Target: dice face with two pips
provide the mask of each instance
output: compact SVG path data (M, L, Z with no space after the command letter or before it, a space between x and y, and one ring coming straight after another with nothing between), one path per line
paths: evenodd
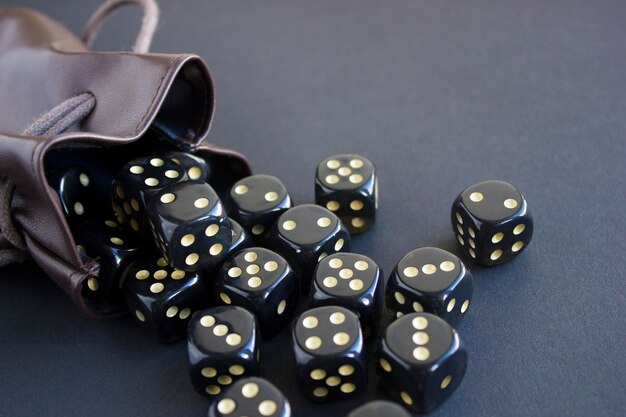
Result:
M367 376L363 350L363 339L358 317L352 312L342 307L333 306L317 307L303 312L293 323L292 333L296 364L296 369L300 388L304 395L315 401L331 401L347 398L364 389L367 381Z
M473 293L473 279L471 274L458 257L442 249L431 247L423 247L411 251L401 259L392 272L387 283L385 291L387 308L396 318L411 312L427 312L435 314L452 324L457 323L465 314L470 304Z
M504 263L513 259L527 247L532 237L533 231L533 220L530 214L526 200L511 184L501 181L490 180L475 184L463 191L454 202L451 213L452 226L458 242L463 250L473 261L483 265L490 266Z
M317 167L315 185L315 198L316 204L323 206L335 213L344 223L352 234L362 233L371 227L375 220L378 203L378 187L374 164L363 156L346 154L332 156L322 161Z
M249 377L240 379L224 390L220 396L215 399L209 408L208 417L291 417L291 412L290 406L286 398L275 386L265 379L257 377Z
M449 324L440 318L428 313L410 313L394 321L387 329L377 348L377 369L382 387L387 391L392 398L414 411L425 412L433 409L445 401L459 385L465 373L467 362L467 354L457 333Z
M156 243L166 260L172 265L178 268L191 271L202 269L213 271L225 257L232 242L232 228L221 202L215 191L206 183L199 181L187 181L166 187L156 194L150 203L148 212L150 219L150 223Z
M352 411L347 417L411 417L411 415L402 407L394 402L378 400L376 401L372 401L365 404Z
M247 376L254 376L259 375L259 352L260 337L255 316L243 308L232 306L209 308L195 315L189 324L188 333L188 359L190 378L195 390L200 393L207 396L213 396L217 395L234 381Z

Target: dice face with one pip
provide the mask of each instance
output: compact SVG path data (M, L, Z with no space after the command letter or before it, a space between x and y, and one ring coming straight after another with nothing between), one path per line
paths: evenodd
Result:
M401 406L395 403L388 401L376 400L378 401L372 401L361 406L351 412L347 417L411 417L411 415Z
M449 324L440 318L428 313L411 313L403 316L390 324L379 344L376 355L378 361L377 368L381 384L393 399L404 404L413 411L424 412L431 410L445 401L459 385L465 373L467 362L467 354L457 333Z
M219 198L214 190L206 183L199 181L187 181L166 187L156 194L150 203L148 212L154 237L164 257L174 266L181 269L192 271L203 269L213 271L224 258L232 241L232 228Z
M208 417L232 417L236 416L257 417L291 417L291 411L290 406L286 398L275 386L265 379L256 377L248 377L239 380L224 390L220 396L216 398L209 408Z
M362 233L371 227L375 220L378 203L378 187L374 164L363 156L346 154L332 156L322 161L317 167L315 185L315 198L316 204L323 206L332 211L342 220L352 234Z
M490 180L475 184L463 191L454 202L451 213L452 226L458 241L462 248L473 261L483 265L490 266L501 264L513 259L527 247L532 237L533 231L533 220L528 208L526 200L511 184L501 181Z
M358 317L352 312L344 308L335 306L324 306L305 311L294 321L292 331L297 373L300 388L304 395L315 401L331 401L347 398L364 389L367 381L367 375L363 352L363 340Z
M211 308L204 310L195 315L189 324L188 335L188 360L190 377L195 390L203 395L212 396L218 395L224 389L235 381L246 376L254 376L259 375L259 334L256 320L253 314L242 308L233 306Z
M458 257L442 249L431 247L423 247L411 251L401 259L392 272L386 286L386 303L389 310L394 316L398 317L411 312L427 312L435 314L452 324L457 323L465 314L470 304L473 293L473 279L471 274Z

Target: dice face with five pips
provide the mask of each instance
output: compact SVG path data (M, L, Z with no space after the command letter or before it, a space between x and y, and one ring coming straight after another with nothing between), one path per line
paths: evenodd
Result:
M322 161L317 167L315 185L315 198L316 204L323 206L336 214L344 223L352 234L362 233L371 227L375 220L378 203L378 187L374 164L360 155L345 154L332 156Z
M459 385L465 373L467 362L467 354L457 333L450 325L440 318L428 313L410 313L394 321L387 329L377 348L377 369L382 387L387 391L392 398L414 411L425 412L433 409L445 401Z
M530 214L526 200L511 184L501 181L490 180L475 184L463 191L457 198L453 204L451 214L452 226L458 242L463 250L473 261L483 265L490 266L501 264L513 259L527 247L532 237L533 231L533 220Z
M452 324L457 323L466 313L470 304L473 293L473 279L470 272L458 257L442 249L431 247L423 247L411 251L400 260L392 272L386 286L386 303L389 310L396 318L411 312L427 312L435 314Z
M265 379L257 377L248 377L239 380L224 390L222 394L214 400L209 409L208 417L291 417L291 412L290 406L286 398L275 386Z

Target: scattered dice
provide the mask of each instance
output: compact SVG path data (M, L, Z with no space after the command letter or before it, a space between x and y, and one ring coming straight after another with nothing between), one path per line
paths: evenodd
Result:
M232 237L231 242L226 254L225 259L229 257L246 248L254 246L254 241L250 235L233 219L229 218L231 226L231 235Z
M208 306L210 302L208 290L201 278L197 273L188 272L170 267L163 257L142 262L137 262L128 269L124 277L123 289L127 304L134 318L145 328L155 335L160 342L169 343L179 340L186 335L187 326L192 313Z
M422 247L414 250L405 255L398 263L390 275L386 288L386 303L389 310L394 316L398 317L411 312L428 312L438 315L450 323L455 324L462 318L468 309L473 292L473 280L471 274L458 257L442 249L431 247Z
M242 179L233 185L229 195L231 215L248 231L255 236L262 236L269 230L279 216L293 206L291 198L285 186L278 178L268 175L254 175Z
M296 307L299 296L299 288L297 276L283 257L267 249L254 247L241 251L227 260L216 274L216 295L220 303L236 305L245 308L255 314L258 320L262 337L271 337L280 331L289 321Z
M196 271L200 269L214 270L228 253L228 249L232 241L232 231L230 222L219 198L210 185L200 181L186 181L165 187L157 193L150 203L148 212L153 235L157 244L166 260L172 265L178 268L191 271Z
M285 397L275 386L265 379L257 377L250 377L248 378L242 378L224 390L222 394L212 403L209 409L208 417L242 416L251 417L291 417L290 405Z
M367 381L367 376L363 350L363 340L358 317L352 312L344 308L335 306L324 306L305 311L294 321L292 333L296 364L296 369L301 390L308 397L316 401L329 401L347 398L364 389Z
M204 310L195 315L189 324L188 335L188 351L189 371L192 383L196 391L204 395L213 396L218 395L223 389L234 381L245 376L259 375L259 334L255 317L245 309L233 306L211 308Z
M363 255L351 253L338 253L328 256L318 263L315 269L308 301L309 306L314 307L326 305L335 305L344 307L356 313L362 326L365 337L369 336L378 324L383 303L383 282L381 270L375 262Z
M189 153L177 151L173 151L165 154L164 157L171 160L177 164L187 173L187 177L191 180L200 180L208 183L211 176L211 169L207 162L201 158Z
M411 417L411 415L401 406L395 403L388 401L376 400L378 401L372 401L352 411L347 417Z
M467 363L467 354L457 333L450 325L440 318L428 313L410 313L394 321L387 329L378 346L377 354L379 375L381 384L391 397L403 403L412 411L425 412L431 410L446 400L459 385L464 375Z
M371 227L375 220L378 203L378 187L374 164L363 156L346 154L347 155L335 155L324 160L317 166L315 185L315 203L321 205L334 212L345 224L352 234L362 233Z
M457 240L465 252L477 263L488 266L501 264L511 260L525 249L532 237L533 231L533 220L531 216L525 199L512 185L502 181L491 180L472 185L459 195L452 206L451 218L454 231L457 235Z

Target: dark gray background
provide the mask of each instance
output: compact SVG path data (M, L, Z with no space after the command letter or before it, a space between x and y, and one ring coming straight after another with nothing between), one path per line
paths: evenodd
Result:
M206 58L216 82L217 108L211 140L249 154L254 170L282 178L298 204L313 201L313 172L318 160L335 153L355 151L375 161L380 177L380 218L371 232L354 239L354 250L372 256L387 272L410 249L428 244L456 251L448 217L451 200L468 185L487 178L508 180L524 193L535 216L535 236L527 251L512 263L489 269L474 267L476 293L468 316L458 328L471 355L467 376L456 393L431 416L626 416L625 272L626 50L626 2L618 0L433 1L161 1L162 19L152 49L158 52L195 52ZM192 391L185 371L185 344L157 345L130 320L95 322L84 319L64 295L34 266L21 266L0 270L0 416L203 416L209 403ZM318 407L303 400L294 383L288 334L284 333L263 346L264 375L274 381L291 400L295 416L340 416L371 396L383 397L372 380L367 397ZM79 33L98 1L32 0L20 2L45 12ZM130 9L113 18L97 43L98 49L130 48L140 14Z

